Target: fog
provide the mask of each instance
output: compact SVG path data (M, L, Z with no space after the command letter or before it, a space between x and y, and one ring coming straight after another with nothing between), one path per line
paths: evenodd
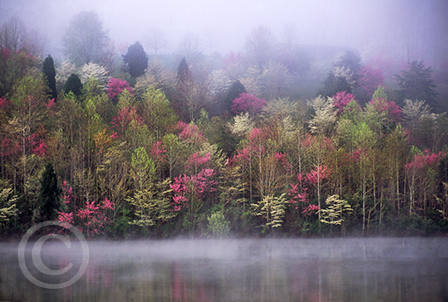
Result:
M40 288L25 278L17 263L17 243L0 243L0 300L13 301L445 301L448 294L447 261L448 241L444 238L336 238L332 239L250 239L198 240L192 239L121 241L89 241L89 259L86 271L78 281L70 286L57 289ZM44 264L53 271L71 266L70 270L61 275L44 274L42 268L36 267L31 255L34 251L33 243L29 241L25 251L26 264L32 276L51 284L59 284L71 278L80 268L81 250L76 242L72 242L70 248L58 240L46 242L39 252Z
M306 1L279 0L275 1L259 0L238 0L218 1L192 0L188 1L172 0L161 0L149 1L141 0L119 1L99 0L95 1L87 0L68 1L52 0L33 1L23 0L0 0L0 23L3 23L13 16L17 16L25 22L27 26L38 30L47 37L46 51L54 56L63 53L61 39L71 18L82 10L95 10L103 22L103 28L109 31L109 36L118 45L128 45L140 40L147 53L151 53L151 49L146 45L145 37L150 29L155 27L160 28L169 42L169 46L160 51L166 53L175 52L179 41L188 34L200 37L202 51L207 54L218 52L224 54L230 51L243 51L245 38L255 26L261 25L269 27L277 37L277 42L282 43L282 32L285 25L294 25L297 31L296 44L304 44L340 46L355 49L361 54L382 49L402 60L424 60L433 65L440 65L446 58L448 51L448 2L443 0L411 1L370 0L366 1L347 0L339 1L328 0Z

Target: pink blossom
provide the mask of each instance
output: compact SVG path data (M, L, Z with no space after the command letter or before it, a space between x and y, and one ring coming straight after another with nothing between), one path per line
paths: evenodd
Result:
M345 91L341 91L336 93L337 94L333 96L333 104L337 109L339 114L342 114L346 112L346 107L351 101L355 101L359 106L359 102L356 100L354 95Z
M73 213L69 213L61 212L58 211L58 221L64 223L73 224Z
M179 138L191 144L200 144L206 141L205 137L203 135L200 131L197 125L193 124L187 124L181 121L179 121L177 125L177 129L181 132L179 134Z
M372 95L375 91L378 86L383 84L384 80L384 76L381 69L379 68L375 68L369 65L367 65L360 69L360 85L366 95Z
M376 112L380 113L385 112L387 116L388 119L393 122L397 122L400 121L401 117L401 113L402 113L399 107L392 101L388 101L387 99L383 98L375 98L377 99L372 99L369 103L370 106L374 108Z
M54 105L55 101L54 97L53 99L49 100L45 105L47 108L52 109Z
M110 99L115 100L116 100L121 92L126 89L127 90L132 94L133 93L132 89L127 81L115 78L111 78L108 83L107 86L107 91L106 93Z
M207 153L205 156L201 157L198 154L198 152L194 152L189 158L187 167L189 168L194 167L199 167L208 163L211 159L210 153Z
M307 179L310 183L315 184L319 184L317 183L323 180L328 179L332 172L332 171L325 166L319 165L321 166L315 166L315 169L309 172L306 176Z
M320 207L317 205L311 204L307 206L302 212L304 214L309 215L320 210Z
M141 127L145 125L142 118L138 115L135 107L133 106L127 106L129 107L124 107L119 110L117 116L113 117L113 123L112 121L113 128L115 128L119 134L124 135L125 132L132 126L137 127Z
M253 94L243 93L239 95L239 97L233 100L231 108L232 110L235 114L239 114L243 112L247 112L251 115L255 115L260 113L262 109L266 106L266 101L263 99L256 98Z

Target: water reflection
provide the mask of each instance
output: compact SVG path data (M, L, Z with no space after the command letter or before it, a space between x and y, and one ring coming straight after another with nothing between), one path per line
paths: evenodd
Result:
M448 301L448 241L444 238L397 238L391 239L322 239L272 240L186 240L119 242L89 242L90 258L88 267L82 278L71 286L58 290L42 289L29 282L21 272L17 259L18 243L0 243L0 301L306 301ZM81 257L75 245L70 250L55 241L44 245L41 258L50 269L61 269L72 263L74 268L79 267ZM77 272L65 276L45 276L32 266L31 256L26 260L32 274L49 282L64 282Z

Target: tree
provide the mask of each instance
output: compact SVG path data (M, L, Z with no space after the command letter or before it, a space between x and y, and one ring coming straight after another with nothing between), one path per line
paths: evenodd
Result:
M71 92L76 96L78 96L79 97L82 93L82 84L79 78L76 74L71 74L66 83L64 87L64 92L67 94Z
M63 38L63 42L65 53L72 62L79 66L92 62L100 62L103 50L107 45L109 40L107 32L103 30L102 23L97 13L93 11L83 11L72 18Z
M334 71L330 71L326 78L325 79L323 85L324 87L319 90L319 94L325 97L329 97L334 95L339 92L344 91L348 93L352 93L352 88L345 77L343 76L339 76L335 75Z
M81 82L83 85L86 84L89 79L94 78L102 85L106 85L109 79L108 72L105 67L104 67L99 64L93 63L89 62L91 63L84 64L80 69L80 74L79 72Z
M156 140L159 140L165 133L167 126L172 125L176 123L178 118L172 109L170 102L163 91L160 89L156 89L153 87L149 87L143 95L141 105L142 116L143 120L148 127L151 131L155 132L156 136Z
M164 32L158 27L152 27L149 31L146 36L146 41L149 46L154 50L154 54L157 56L158 55L158 51L167 47L168 45L168 40L164 37L166 36Z
M51 95L55 102L57 100L56 79L56 72L54 66L53 58L49 55L45 58L45 59L43 63L43 73L45 76L47 83L48 86L51 91Z
M194 62L198 62L202 56L203 50L200 44L200 38L198 35L194 34L186 34L183 39L179 42L177 51L180 55L186 57L189 61Z
M323 134L329 134L333 129L334 124L336 120L336 111L334 110L334 106L332 102L325 98L320 96L309 102L309 106L313 108L315 112L315 116L309 121L309 126L312 133Z
M402 71L401 75L395 75L397 82L399 86L399 92L401 99L420 100L426 101L429 105L433 107L437 104L435 104L436 91L435 93L436 86L431 78L433 72L431 67L425 67L423 61L414 61L408 64L408 70Z
M123 90L127 90L128 92L132 94L132 89L127 81L115 78L111 78L108 83L107 86L107 94L110 99L116 104L118 103L118 97L121 93Z
M43 172L41 181L40 200L40 207L41 217L42 221L52 220L56 218L56 211L59 210L60 204L59 196L60 192L57 182L57 177L54 171L52 163L47 163Z
M128 64L129 70L130 75L134 78L136 78L144 74L148 66L148 58L141 44L137 40L137 42L130 46L127 51L126 55L123 55L124 62Z
M45 41L39 32L35 31L29 31L24 24L20 19L16 17L12 17L9 21L4 23L0 29L0 50L4 49L8 49L15 52L25 52L30 54L33 56L40 56L44 47Z
M336 59L333 65L333 71L336 76L344 77L349 85L353 89L359 86L359 81L361 77L360 73L362 68L361 59L358 55L351 51L346 51L342 56Z
M242 93L246 93L247 92L245 88L242 83L238 80L235 80L231 85L227 91L226 94L223 104L219 107L222 108L224 112L225 111L230 112L233 100L239 97Z
M231 109L235 114L239 114L245 112L249 113L249 115L253 116L259 114L266 105L266 101L263 99L256 98L253 94L242 93L240 96L232 101L232 105Z
M285 214L285 210L288 203L288 201L286 197L286 193L279 196L267 195L261 200L257 203L251 204L253 213L253 215L260 216L265 219L266 223L262 225L263 229L262 232L264 233L270 227L272 232L273 228L281 226L283 222L283 218Z
M256 65L258 69L262 70L265 64L267 64L273 56L274 48L276 42L276 38L268 27L262 26L258 26L252 30L250 34L246 37L245 44L245 51L247 56L252 64Z
M320 210L320 221L324 223L330 224L331 226L330 233L333 225L341 225L345 219L343 216L344 212L351 213L353 210L347 201L339 199L339 195L332 195L327 198L325 202L326 204L326 208Z

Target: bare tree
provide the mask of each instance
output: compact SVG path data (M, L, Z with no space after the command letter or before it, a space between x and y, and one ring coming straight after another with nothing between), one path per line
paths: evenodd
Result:
M274 47L276 42L276 38L268 27L263 26L259 26L253 29L250 34L246 37L245 46L245 51L250 61L250 63L254 64L261 70L264 65L269 62L272 57L274 51Z
M288 54L292 54L293 51L297 44L297 38L298 32L295 25L293 24L286 24L283 29L282 36L282 45L283 43L285 49Z
M189 62L193 62L198 61L198 59L202 56L203 50L201 46L201 41L199 35L195 34L187 34L179 43L177 52L182 56L187 58Z
M157 57L159 50L160 50L168 47L169 43L167 39L166 38L166 34L158 27L152 27L147 33L145 38L145 42L149 45L150 49L151 47L154 51L154 53Z
M21 50L25 50L31 54L36 55L42 54L45 44L45 38L37 31L29 31L24 24L20 19L16 17L12 17L9 21L3 24L0 30L0 49L8 48L8 49L16 51Z

